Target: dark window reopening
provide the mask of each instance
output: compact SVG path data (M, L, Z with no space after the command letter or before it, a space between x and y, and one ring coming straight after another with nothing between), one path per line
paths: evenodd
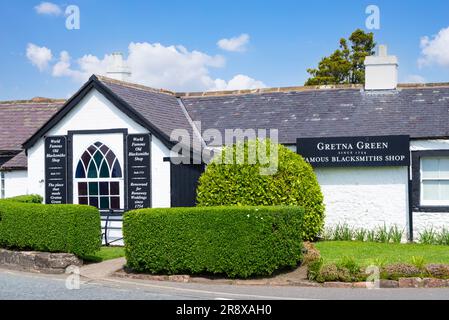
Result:
M77 180L78 196L78 203L84 205L90 205L104 210L111 209L120 209L120 181L123 177L122 172L122 168L119 161L113 151L102 142L97 142L88 147L81 157L77 165L75 176Z

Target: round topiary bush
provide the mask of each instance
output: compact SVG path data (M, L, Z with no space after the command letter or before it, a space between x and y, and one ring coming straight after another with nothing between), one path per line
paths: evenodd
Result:
M197 192L197 206L230 206L234 205L247 206L267 206L288 205L301 206L305 209L304 225L301 231L303 239L307 241L315 240L318 234L322 231L324 223L324 211L323 196L313 169L301 156L281 145L275 144L268 140L256 140L238 144L224 148L222 152L214 158L208 166L204 174L200 177ZM266 150L267 158L259 156L263 152L257 152L258 157L254 157L254 150ZM238 157L244 153L244 157Z

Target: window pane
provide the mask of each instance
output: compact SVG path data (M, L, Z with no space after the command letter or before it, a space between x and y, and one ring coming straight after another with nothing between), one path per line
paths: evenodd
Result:
M108 160L109 167L112 167L113 163L116 158L115 154L111 151L109 151L106 156L107 162Z
M98 195L98 183L96 182L90 182L89 185L89 194L90 196L94 196Z
M119 186L119 182L111 182L110 185L110 194L113 195L120 195L119 188L120 190Z
M439 160L436 158L423 158L422 161L422 178L425 179L437 179L439 178L438 169L439 165L438 164Z
M98 174L97 169L95 165L94 160L91 160L90 165L89 163L88 174L88 178L98 178Z
M82 155L81 160L82 160L85 167L87 168L88 165L91 158L91 156L87 151Z
M113 178L118 178L122 177L122 173L120 164L119 163L117 159L114 164L111 176Z
M449 181L440 181L439 184L439 195L440 199L438 200L449 201Z
M439 161L439 178L445 179L449 178L449 158L440 158Z
M101 164L100 174L100 178L108 178L110 177L109 168L107 164L107 161L103 161L102 166Z
M98 197L89 197L89 205L95 207L99 208L98 207Z
M109 197L100 197L100 209L108 209L110 208L109 203Z
M97 151L94 156L95 157L93 157L95 161L98 168L100 168L101 163L103 159L103 155L102 154L100 151Z
M105 156L109 150L109 148L105 145L103 145L100 149Z
M89 147L88 150L92 156L96 151L97 149L96 150L95 145L94 147L93 145Z
M88 195L87 190L87 183L78 183L78 195L81 196L86 196Z
M439 191L439 185L438 181L423 181L423 191L422 189L423 195L423 200L430 201L440 200Z
M76 172L76 173L75 177L78 178L84 178L86 177L85 172L85 170L81 160L80 160L77 167Z
M118 197L111 197L111 203L110 208L113 209L120 209L120 198Z
M88 198L86 197L79 197L78 202L80 205L88 205Z
M100 195L105 196L109 196L109 183L107 182L100 182Z

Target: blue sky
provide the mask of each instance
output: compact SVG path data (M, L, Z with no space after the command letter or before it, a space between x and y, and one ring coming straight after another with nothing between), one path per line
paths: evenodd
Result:
M365 29L366 7L372 3L380 8L380 30L374 30L376 42L388 44L390 53L398 56L400 63L400 81L449 82L449 28L449 2L445 0L405 1L320 0L310 1L205 1L201 0L181 1L127 1L111 0L107 1L79 0L50 1L55 7L46 7L38 13L37 7L42 1L22 0L0 0L0 100L27 99L36 96L66 98L75 92L92 72L104 73L110 60L107 55L115 51L123 52L133 70L133 81L179 91L225 89L261 86L287 86L302 85L307 78L306 68L315 66L320 59L337 48L339 39L348 36L357 28ZM67 5L77 5L80 11L80 30L67 30L64 12ZM234 41L223 41L221 47L216 43L220 40L238 38ZM428 40L422 46L421 39L427 36Z

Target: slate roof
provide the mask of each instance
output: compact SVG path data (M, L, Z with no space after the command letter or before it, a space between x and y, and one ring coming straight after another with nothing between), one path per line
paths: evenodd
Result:
M409 135L413 138L434 138L449 137L449 84L431 84L427 85L402 85L395 91L367 92L360 88L308 89L304 87L287 89L260 90L255 93L248 93L198 94L183 94L183 102L193 121L201 121L202 129L215 128L224 133L224 129L260 129L279 129L279 143L295 144L297 138L337 136L403 135Z
M173 130L178 129L186 130L190 136L199 139L198 134L194 134L193 126L189 120L189 117L186 111L183 111L182 101L172 92L161 89L159 90L139 85L116 80L96 75L97 79L116 95L123 100L147 120L165 134L169 140Z
M4 102L0 102L0 151L18 151L22 150L22 143L30 137L53 115L61 108L64 102L60 100L48 100L44 103L40 98L39 102L30 101Z
M27 169L27 157L24 150L5 163L0 167L0 170L7 170L5 171L12 170L23 170Z

